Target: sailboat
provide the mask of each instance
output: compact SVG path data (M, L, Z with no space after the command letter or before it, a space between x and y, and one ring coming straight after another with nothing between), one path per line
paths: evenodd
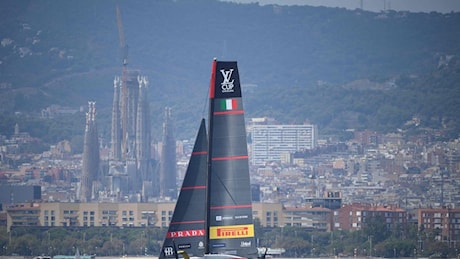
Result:
M188 256L203 256L205 251L205 219L206 182L208 143L206 132L205 120L202 119L200 126L190 158L188 166L169 226L159 258L178 258L178 251L183 251L187 252Z
M206 135L205 121L202 120L194 147L170 225L165 238L159 258L178 258L178 252L184 252L187 256L205 258L256 258L258 252L255 244L249 173L249 167L242 95L237 62L233 61L219 61L213 59L209 95L208 135Z

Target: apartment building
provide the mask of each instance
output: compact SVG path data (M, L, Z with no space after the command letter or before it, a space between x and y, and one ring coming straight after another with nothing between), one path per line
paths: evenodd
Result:
M339 209L342 205L342 197L341 192L335 191L334 192L328 191L329 192L325 192L323 197L311 197L305 198L305 203L312 208L320 207L327 208L332 210Z
M317 230L322 231L331 231L332 224L331 219L331 210L326 208L320 207L290 207L284 209L283 213L284 217L284 222L285 226L301 227L304 228Z
M418 209L418 222L419 230L423 230L428 233L434 232L435 238L439 241L447 242L451 246L455 247L455 243L460 242L460 208L454 208L444 207L442 208L430 208Z
M288 154L298 151L301 151L315 148L317 141L317 126L309 124L297 125L270 125L262 124L260 125L256 124L251 126L250 130L252 142L250 152L251 164L258 166L263 165L267 162L272 161L280 161L284 158L289 158Z
M35 203L28 203L16 205L7 209L7 230L10 231L10 226L39 226L40 224L39 218L40 212L40 208L39 204Z
M284 226L283 209L282 204L280 203L262 203L258 202L260 203L254 203L252 204L253 208L253 218L258 218L262 226L267 227L273 227Z
M396 225L400 225L404 228L407 227L407 212L403 209L399 207L390 205L386 206L378 206L365 204L355 203L351 203L353 204L342 205L342 207L336 210L334 210L332 220L334 224L334 230L359 230L363 228L368 221L372 218L379 217L383 219L388 229L390 229Z

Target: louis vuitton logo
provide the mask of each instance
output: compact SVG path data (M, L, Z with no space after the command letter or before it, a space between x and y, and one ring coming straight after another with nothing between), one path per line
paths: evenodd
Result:
M220 71L223 77L223 81L221 84L221 88L223 93L232 92L234 92L234 80L231 79L234 69L227 70L222 69Z

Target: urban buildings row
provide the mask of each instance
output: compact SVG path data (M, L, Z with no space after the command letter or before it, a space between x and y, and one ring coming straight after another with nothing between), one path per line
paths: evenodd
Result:
M359 230L365 227L367 223L377 218L385 224L388 230L398 229L402 232L408 229L411 224L417 224L419 229L434 234L436 240L454 244L460 241L460 209L445 208L421 208L409 213L398 206L380 206L356 203L343 205L334 209L310 206L300 207L284 207L279 203L267 203L253 202L253 217L258 219L263 227L299 227L311 230L323 231L340 230ZM56 227L167 227L171 219L175 204L174 202L165 203L56 203L28 203L9 205L6 209L7 229L26 226Z
M355 138L346 142L339 142L332 140L318 140L319 145L312 149L285 154L278 159L266 160L264 165L257 166L251 165L251 183L260 186L261 202L282 202L286 207L303 205L308 198L321 198L325 192L341 192L344 203L365 202L382 205L390 203L397 204L406 209L449 206L455 208L460 207L460 141L439 142L433 141L439 133L428 130L417 136L406 136L402 133L382 135L372 131L354 131ZM9 139L0 136L1 151L0 156L0 183L24 185L37 185L42 187L42 200L47 201L72 202L80 201L82 178L82 163L84 157L78 154L72 155L69 141L63 141L50 147L50 150L38 155L18 153L20 145L35 140L15 126L15 134ZM107 187L98 192L99 197L98 201L122 202L147 201L139 191L134 197L124 196L122 189L128 182L126 174L121 173L130 167L122 166L118 175L102 174L100 184L94 183L93 187ZM176 179L174 187L170 191L179 188L185 170L193 141L167 141L166 119L162 144L150 146L156 157L152 161L159 162L165 148L164 143L174 143L168 145L170 151L175 150L177 159L169 159L176 168L173 175ZM107 172L109 164L110 147L99 147L101 172ZM12 196L8 196L6 200L10 203L24 202ZM155 174L152 182L159 184L160 176ZM157 165L152 171L152 175L161 167ZM148 186L144 181L145 190L151 191ZM170 115L170 110L166 109L164 115ZM169 134L168 140L173 140ZM249 137L252 132L248 129ZM249 147L252 145L250 138Z

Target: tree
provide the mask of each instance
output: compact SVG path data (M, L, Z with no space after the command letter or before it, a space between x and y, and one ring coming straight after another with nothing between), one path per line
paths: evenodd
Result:
M385 220L382 216L378 215L374 216L371 216L367 217L365 224L363 227L362 231L363 235L363 239L368 240L371 235L373 240L375 244L376 243L383 241L388 238L391 234L390 230L387 228Z

